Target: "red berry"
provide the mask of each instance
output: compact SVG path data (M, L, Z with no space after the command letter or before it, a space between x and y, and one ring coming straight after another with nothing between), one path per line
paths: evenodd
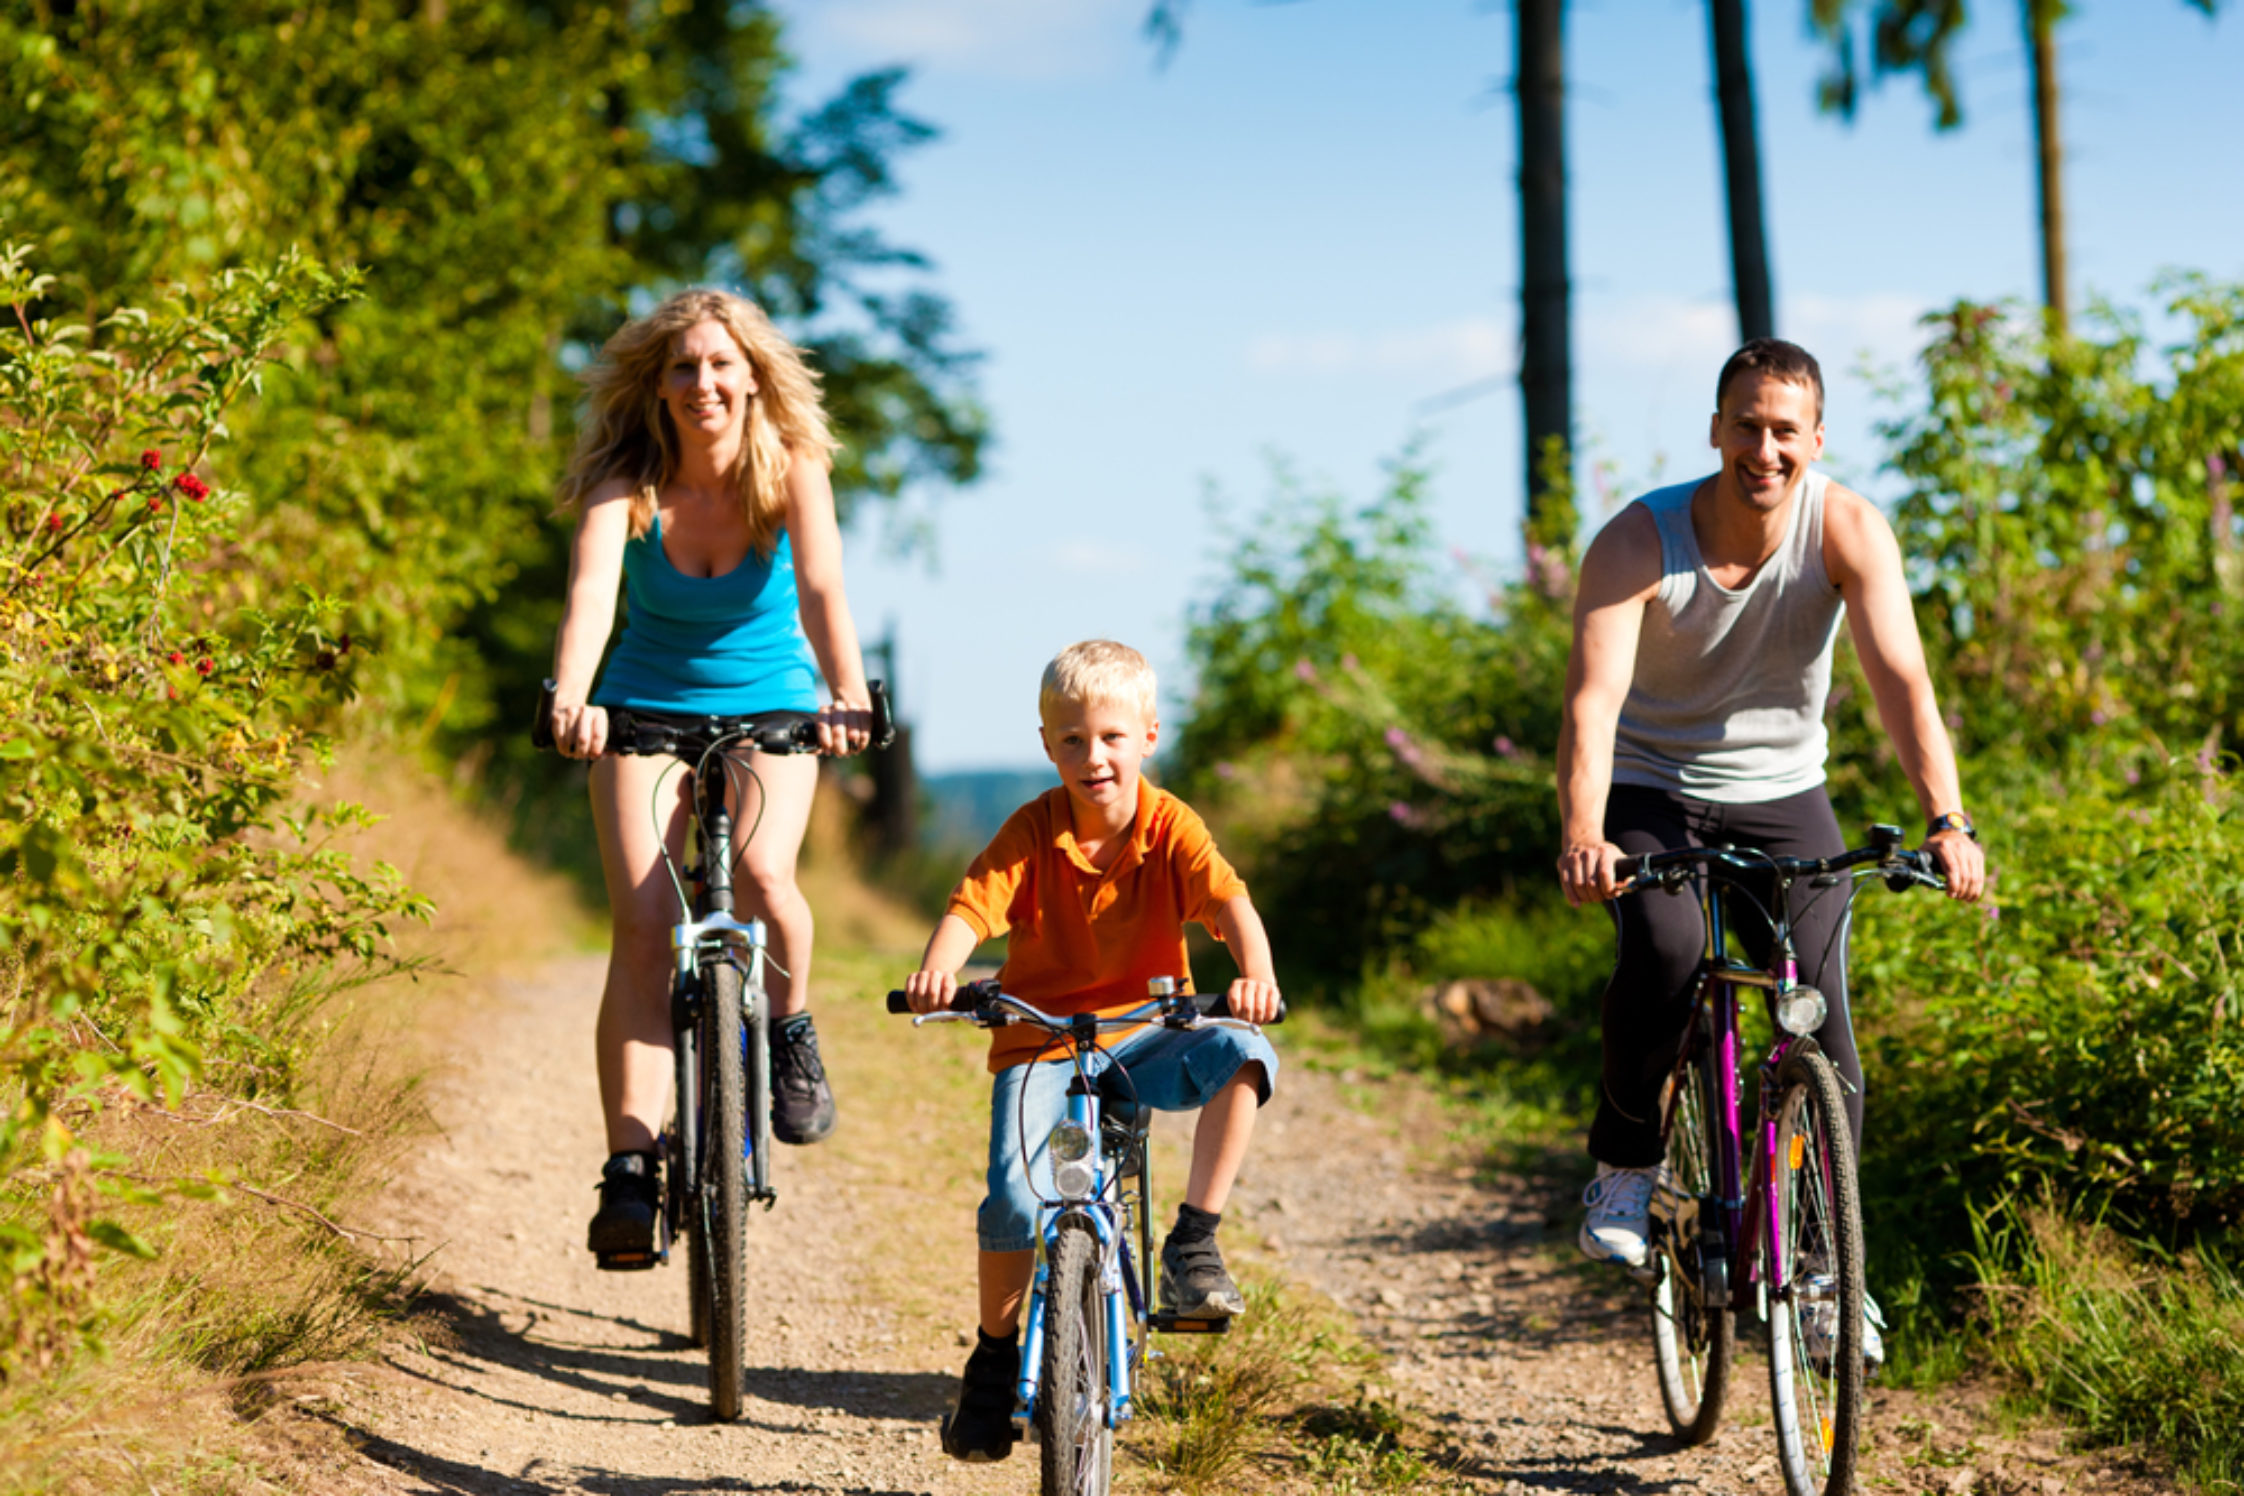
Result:
M63 518L58 514L50 514L46 521L46 527L49 532L59 532L64 526Z
M209 494L210 490L207 484L192 472L179 474L172 485L190 500L199 503Z
M184 658L183 654L177 651L171 651L166 657L169 664L176 666L180 665L184 663Z
M162 465L162 458L159 449L146 449L140 455L140 464L143 469L152 471L159 470Z
M148 507L150 512L157 512L161 510L163 503L161 494L152 496L149 500Z
M214 668L214 661L207 656L198 660L195 668L200 675L207 676L211 674Z

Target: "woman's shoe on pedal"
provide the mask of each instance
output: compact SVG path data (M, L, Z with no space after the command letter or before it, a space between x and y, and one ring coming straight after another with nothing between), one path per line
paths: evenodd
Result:
M979 1331L977 1344L964 1369L957 1406L940 1426L940 1444L947 1456L970 1463L1000 1462L1009 1456L1017 1437L1013 1418L1021 1355L1015 1339L995 1339Z
M656 1154L628 1152L611 1155L604 1167L599 1185L600 1205L588 1229L588 1246L601 1270L622 1271L652 1268L657 1260L655 1241L660 1199Z
M810 1016L804 1012L771 1022L772 1133L780 1142L796 1146L819 1142L833 1131L837 1116L835 1100L823 1066Z

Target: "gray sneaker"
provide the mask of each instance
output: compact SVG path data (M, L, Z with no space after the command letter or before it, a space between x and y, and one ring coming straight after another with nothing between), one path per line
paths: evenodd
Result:
M1160 1257L1159 1294L1161 1306L1182 1320L1217 1320L1245 1313L1245 1299L1225 1268L1221 1252L1212 1236L1188 1244L1178 1242L1173 1233L1163 1244Z
M798 1146L818 1142L830 1134L837 1120L836 1102L823 1068L817 1037L809 1014L798 1014L774 1021L771 1031L772 1131L780 1142Z

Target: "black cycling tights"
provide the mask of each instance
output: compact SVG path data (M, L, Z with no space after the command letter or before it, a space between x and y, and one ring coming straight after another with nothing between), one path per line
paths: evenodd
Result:
M1618 930L1618 955L1602 1006L1603 1088L1588 1145L1593 1158L1618 1167L1647 1167L1661 1162L1659 1093L1673 1066L1691 1012L1694 975L1705 939L1697 902L1688 889L1673 896L1653 890L1625 896L1610 905ZM1821 787L1775 801L1737 805L1715 804L1640 786L1614 786L1606 814L1606 836L1631 856L1660 850L1728 844L1796 857L1827 857L1846 849L1827 796ZM1818 890L1799 883L1790 892L1792 935L1801 981L1821 989L1829 1003L1827 1021L1814 1037L1841 1077L1848 1122L1859 1158L1863 1120L1863 1080L1849 1015L1845 976L1847 887ZM1730 929L1756 963L1766 959L1773 932L1754 903L1732 888L1723 900ZM1766 907L1773 891L1765 886L1750 891Z

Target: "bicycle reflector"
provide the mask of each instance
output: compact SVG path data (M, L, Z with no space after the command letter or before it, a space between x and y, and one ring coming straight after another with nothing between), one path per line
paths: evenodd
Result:
M1087 1199L1092 1193L1096 1182L1092 1137L1087 1129L1072 1121L1063 1121L1048 1136L1048 1148L1053 1167L1055 1186L1063 1199L1075 1200Z
M1821 1028L1827 1016L1828 1006L1825 995L1812 986L1799 985L1777 995L1775 1009L1776 1022L1785 1031L1798 1036L1810 1036Z

